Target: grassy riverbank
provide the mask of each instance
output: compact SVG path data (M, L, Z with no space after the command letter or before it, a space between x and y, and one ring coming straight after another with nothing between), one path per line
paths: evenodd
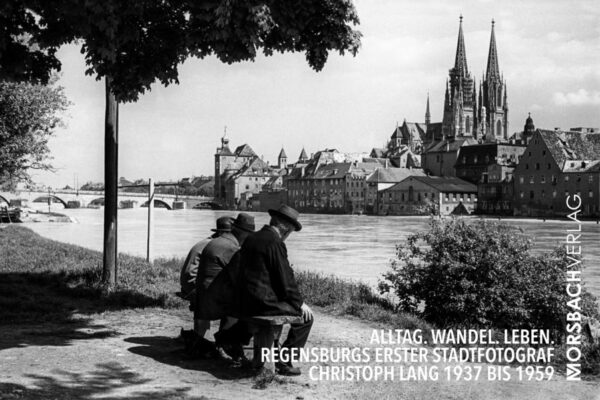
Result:
M31 322L47 320L68 321L75 310L80 313L145 307L184 308L188 305L173 294L179 290L179 271L184 259L159 259L151 266L143 258L124 255L119 255L118 284L114 291L105 292L100 284L102 259L102 253L80 247L47 239L22 226L9 226L0 230L0 275L0 322ZM392 304L374 294L368 285L345 281L337 278L310 272L297 272L297 278L302 292L308 304L323 308L328 314L352 316L383 324L387 327L413 329L418 328L429 329L429 325L415 316L395 312Z

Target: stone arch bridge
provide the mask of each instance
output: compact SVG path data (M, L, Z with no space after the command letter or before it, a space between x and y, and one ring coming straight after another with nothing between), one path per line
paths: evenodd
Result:
M90 191L58 190L56 191L23 191L11 193L0 193L0 203L4 202L19 205L39 206L48 204L50 199L50 204L60 204L65 208L75 208L98 207L104 205L104 191ZM161 194L155 193L154 200L154 206L170 209L177 208L192 208L198 205L209 207L213 204L213 197L191 196L177 196L170 194ZM147 206L149 196L145 193L136 193L118 192L119 208L131 208ZM176 200L180 203L175 204Z

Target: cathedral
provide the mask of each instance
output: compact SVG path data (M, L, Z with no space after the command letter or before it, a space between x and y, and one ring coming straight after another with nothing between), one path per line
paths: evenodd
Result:
M492 25L486 72L479 85L479 91L474 80L468 69L461 15L458 36L458 40L454 67L449 70L449 77L446 82L443 116L442 123L430 123L429 99L427 99L427 108L425 116L429 142L433 144L442 140L464 138L470 137L481 142L502 142L508 140L508 108L506 82L500 72L496 44L493 19Z

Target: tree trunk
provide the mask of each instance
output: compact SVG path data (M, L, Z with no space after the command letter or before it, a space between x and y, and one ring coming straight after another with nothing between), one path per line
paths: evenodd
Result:
M106 90L105 137L105 183L104 228L103 269L103 275L102 280L104 285L110 290L116 285L117 277L117 229L118 173L118 104L114 96L110 90L110 77L105 78Z

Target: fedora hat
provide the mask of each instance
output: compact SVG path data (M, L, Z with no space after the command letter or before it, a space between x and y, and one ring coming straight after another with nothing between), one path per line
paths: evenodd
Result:
M228 216L223 216L225 217L221 217L216 220L216 229L211 229L211 231L216 232L230 232L232 224L233 218L232 218Z
M298 220L299 212L285 204L281 204L277 210L273 209L268 210L269 215L276 217L279 217L291 223L295 227L295 231L299 231L302 229L302 225Z
M250 232L254 232L255 230L255 226L254 217L246 213L239 213L237 217L233 222L232 224L233 226L245 231Z

